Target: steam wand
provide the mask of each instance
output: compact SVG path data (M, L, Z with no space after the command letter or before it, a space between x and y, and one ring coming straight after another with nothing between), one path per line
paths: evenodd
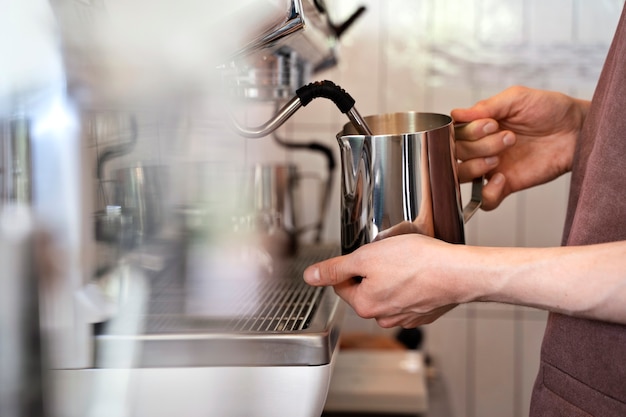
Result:
M254 128L243 127L231 116L230 118L231 124L237 133L246 138L260 138L269 135L285 123L299 108L308 105L313 99L321 97L332 100L341 112L345 114L354 126L358 133L364 135L372 135L371 131L364 120L354 106L355 100L345 91L331 81L325 80L308 84L296 90L296 95L285 104L271 119L261 126Z

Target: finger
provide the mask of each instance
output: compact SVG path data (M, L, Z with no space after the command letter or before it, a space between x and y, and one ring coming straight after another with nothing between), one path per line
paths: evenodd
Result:
M334 286L354 277L361 275L352 266L351 258L350 255L346 255L327 260L307 267L302 275L306 283L313 286Z
M433 322L448 312L455 308L459 304L450 304L439 307L427 314L419 317L415 320L407 322L402 323L401 325L406 328L410 328L432 323Z
M415 321L419 321L422 315L417 315L412 312L407 312L389 316L377 317L375 319L378 325L383 328L389 328L401 326L406 323L406 324L411 323Z
M482 108L477 104L469 108L461 108L453 109L450 114L453 119L456 123L468 123L476 120L488 118L492 118L492 116Z
M468 122L479 119L490 118L498 120L507 117L511 112L512 101L516 100L518 101L522 100L524 95L527 95L529 90L525 88L515 87L511 87L491 97L477 102L472 107L461 109L455 109L451 111L451 115L456 122Z
M487 118L472 121L468 123L455 123L455 136L457 140L464 140L471 141L476 140L493 133L497 131L499 127L498 122L493 119Z
M419 233L424 233L416 223L411 222L407 221L403 221L389 228L379 232L374 239L374 241L382 240L387 238L404 234Z
M357 291L360 284L355 280L351 279L348 279L334 286L333 288L336 294L349 305L352 307L359 316L363 317L368 313L361 311L356 311L361 307L355 304L355 292ZM371 315L366 318L374 318Z
M387 317L380 317L375 319L378 325L383 328L391 328L395 327L412 328L420 326L425 324L429 324L433 322L443 314L436 311L417 315L414 313L405 313Z
M452 304L439 307L427 313L419 314L412 312L402 313L387 317L382 317L376 318L377 324L381 327L386 328L397 327L399 326L405 328L414 328L422 325L429 324L433 322L457 306L457 304Z
M503 131L490 135L484 137L479 140L472 141L456 140L456 157L463 161L474 158L495 156L512 146L516 143L516 138L514 133L509 131Z
M498 166L500 159L496 156L493 156L485 158L480 158L472 159L459 163L458 170L459 181L462 183L469 182L486 174Z
M496 119L491 113L484 108L482 104L467 108L461 108L453 109L450 114L454 121L458 124L466 123L470 123L481 120L490 120L495 121Z
M481 208L486 211L489 211L497 208L506 196L506 177L501 173L495 173L483 188L482 193L482 197L483 199Z

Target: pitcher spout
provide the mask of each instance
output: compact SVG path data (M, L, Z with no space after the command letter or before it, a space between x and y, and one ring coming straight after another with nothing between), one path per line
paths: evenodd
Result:
M341 245L343 254L351 252L371 240L371 236L376 234L371 231L377 226L372 222L374 214L372 205L374 198L374 187L372 171L371 136L352 135L344 136L338 135L340 150L342 171L341 194Z
M340 148L340 154L342 171L341 175L342 179L342 192L343 198L347 197L353 199L357 192L356 188L360 177L364 176L365 173L362 166L363 165L365 136L337 136Z

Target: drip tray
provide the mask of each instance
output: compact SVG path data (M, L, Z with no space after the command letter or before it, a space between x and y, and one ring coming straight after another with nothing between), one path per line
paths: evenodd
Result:
M141 309L133 308L130 315L123 313L110 322L100 326L96 337L97 367L127 367L132 354L133 367L231 366L312 366L329 364L337 343L344 306L332 289L311 287L302 281L302 273L308 265L337 255L340 251L335 245L302 246L295 257L272 262L271 267L258 269L262 262L230 262L225 254L193 249L187 254L185 261L175 262L163 271L149 278L146 292ZM125 324L134 322L135 326Z

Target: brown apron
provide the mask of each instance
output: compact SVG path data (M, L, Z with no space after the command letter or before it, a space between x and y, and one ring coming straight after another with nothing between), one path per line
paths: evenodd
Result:
M574 158L570 196L563 241L564 245L584 245L605 242L626 240L626 8L622 16L592 101L592 105L581 134ZM569 416L626 417L626 326L582 319L551 313L549 317L541 351L541 363L532 398L530 416L535 417Z

